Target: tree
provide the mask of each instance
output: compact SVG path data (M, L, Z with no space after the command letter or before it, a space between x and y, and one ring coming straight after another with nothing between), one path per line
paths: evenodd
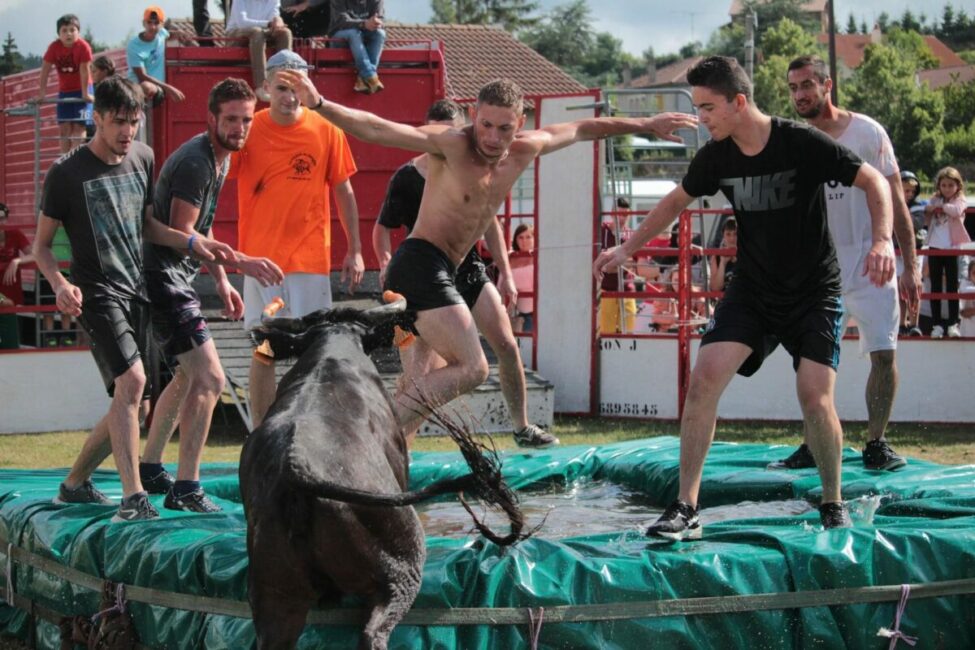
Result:
M580 69L595 47L596 35L591 26L592 21L590 10L585 0L573 0L570 4L557 6L535 26L525 31L521 37L524 42L553 63L567 69Z
M0 55L0 77L5 76L19 72L23 70L22 57L18 52L18 48L12 35L9 31L2 47L2 55Z
M764 61L755 71L754 86L755 103L765 112L772 115L793 116L794 112L790 99L787 78L788 65L794 59L800 56L812 54L824 54L823 49L816 41L815 37L792 20L785 18L766 31L761 42Z
M942 95L924 86L919 88L914 81L919 61L917 53L903 45L915 37L920 40L920 34L894 31L886 43L867 45L863 62L854 73L852 80L846 86L849 93L847 108L871 116L885 127L894 145L901 167L916 170L935 170L942 158L945 143L944 124L945 103Z
M849 15L847 25L845 32L847 34L856 34L858 31L856 20L854 14L851 12Z
M944 128L948 131L952 131L958 128L966 128L975 123L975 80L962 84L955 80L951 83L939 89L945 103L945 111Z
M914 16L910 9L905 9L900 20L895 22L894 25L898 26L903 30L908 31L921 32L921 24Z
M886 12L881 12L877 18L876 23L882 33L886 33L890 26L890 15Z
M432 16L431 23L459 24L493 24L500 25L506 30L513 33L532 26L538 22L538 18L530 15L538 9L539 4L534 0L431 0Z
M88 42L92 49L93 53L101 52L110 49L109 45L96 40L90 26L86 28L86 29L82 37Z

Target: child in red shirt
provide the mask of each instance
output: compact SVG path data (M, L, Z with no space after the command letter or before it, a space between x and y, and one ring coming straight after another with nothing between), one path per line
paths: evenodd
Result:
M53 65L58 71L58 100L83 98L84 102L58 102L57 107L57 119L59 127L61 153L65 153L84 142L85 128L87 122L91 120L92 105L91 74L92 49L86 40L80 36L80 22L77 16L68 13L57 20L58 38L50 44L44 55L40 75L37 100L41 101L45 99L48 76Z

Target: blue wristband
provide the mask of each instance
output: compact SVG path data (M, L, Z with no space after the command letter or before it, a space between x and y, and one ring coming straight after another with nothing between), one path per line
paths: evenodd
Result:
M196 238L196 234L191 234L188 240L187 246L187 250L192 253L193 251L193 244Z

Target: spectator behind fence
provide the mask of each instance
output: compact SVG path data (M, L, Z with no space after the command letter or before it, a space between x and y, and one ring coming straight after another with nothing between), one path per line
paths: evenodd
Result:
M961 317L960 332L962 337L975 337L975 258L970 258L967 270L967 278L962 282L959 290L961 294L966 294L961 302L959 313Z
M633 332L636 325L635 321L637 310L636 302L633 298L620 299L616 298L600 297L599 304L599 311L600 333L604 335ZM628 217L627 212L630 208L630 202L624 197L618 197L616 203L617 210L623 212L615 217L604 220L600 227L601 237L601 249L604 250L617 245L617 230L622 231ZM620 291L620 276L626 277L632 273L624 267L620 267L618 270L605 275L601 284L601 291ZM628 288L633 288L632 283Z
M253 84L257 98L264 102L270 102L270 94L265 86L266 68L265 48L268 41L277 51L292 50L292 32L285 24L280 15L280 2L276 0L233 0L226 26L228 36L248 39Z
M964 226L966 203L963 180L958 170L952 167L945 167L937 173L935 184L935 193L925 208L925 222L928 232L926 243L931 250L956 249L971 240ZM957 293L959 257L930 255L927 260L930 276L932 293ZM941 300L931 299L931 306L935 321L931 334L931 338L941 338L946 334L950 337L959 337L959 300L949 298L947 320L940 315Z
M924 223L924 209L928 201L920 198L920 182L913 172L903 169L900 174L904 199L910 213L915 236L915 250L920 250L923 245L927 235ZM903 297L899 295L900 321L900 333L912 336L921 336L921 331L918 325L919 321L919 304L912 307ZM903 257L897 256L897 272L899 276L903 272ZM920 275L924 260L918 255L915 260ZM899 249L898 239L894 238L895 249Z
M519 296L515 303L512 318L512 324L515 332L533 332L534 304L534 297L521 294L534 294L534 248L535 244L533 227L526 224L519 224L513 233L511 249L513 253L521 254L510 258L510 267Z
M330 0L281 0L281 12L282 18L295 38L308 38L328 35L330 24Z
M165 59L166 41L170 33L163 25L166 20L163 10L158 5L150 5L143 11L143 30L129 41L126 50L126 56L130 79L139 84L148 104L152 106L158 105L166 96L172 101L179 102L186 98L180 90L166 82Z
M330 18L329 37L347 40L359 74L353 88L357 92L373 94L385 89L378 76L378 67L386 35L383 28L384 8L383 0L331 0L330 4L331 14Z
M709 287L711 291L723 291L732 279L737 263L737 254L732 255L712 255L709 260ZM722 226L722 238L720 248L737 248L737 222L734 217L728 217Z
M21 230L11 228L5 229L9 215L9 208L4 204L0 202L0 292L6 300L0 298L0 306L13 306L24 302L23 290L20 281L19 270L21 265L34 260L30 243Z
M77 16L67 13L56 20L58 38L51 43L44 54L39 79L38 101L44 101L46 94L48 77L52 66L58 71L58 90L57 119L59 130L61 153L66 153L83 142L86 124L91 118L92 105L91 72L92 50L90 45L80 34L80 22ZM64 102L64 100L82 99L85 103L77 101Z

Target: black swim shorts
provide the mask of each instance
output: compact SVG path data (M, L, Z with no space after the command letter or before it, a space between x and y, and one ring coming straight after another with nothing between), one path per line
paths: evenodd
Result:
M90 349L109 395L113 396L115 379L129 370L135 363L147 360L150 331L150 309L148 304L140 300L123 298L92 292L86 295L83 288L82 313L79 320L90 338ZM147 372L147 379L142 398L148 399L152 393Z
M406 298L408 309L419 311L434 309L457 304L464 304L464 299L456 288L455 267L445 253L429 242L418 238L408 238L402 242L393 255L387 268L384 288L400 294Z
M834 369L838 367L842 334L841 329L843 310L841 296L829 293L819 296L798 297L787 310L773 309L763 303L754 290L747 287L736 278L720 301L701 341L701 345L724 341L740 342L752 348L752 353L738 370L738 374L749 377L760 368L765 359L780 343L793 358L793 368L798 369L800 358L806 358Z
M199 298L195 290L180 278L174 277L165 271L145 271L147 290L151 303L151 311L154 337L161 348L167 365L173 370L178 364L177 356L202 345L212 338L207 322L202 313Z
M456 286L468 307L473 311L483 287L491 281L487 274L486 265L476 250L472 248L469 253L457 268L456 277Z

